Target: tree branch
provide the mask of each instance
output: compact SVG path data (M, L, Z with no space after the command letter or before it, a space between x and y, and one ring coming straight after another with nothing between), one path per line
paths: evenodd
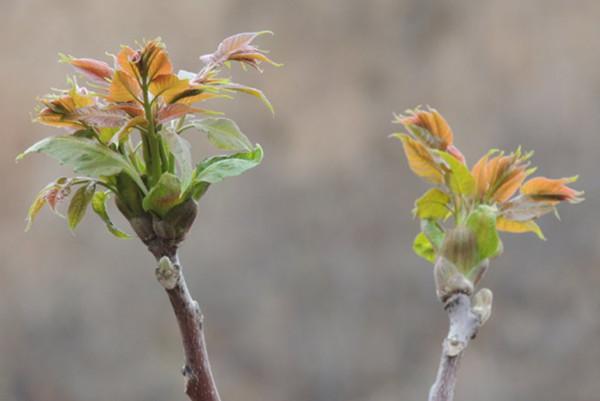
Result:
M203 315L197 302L192 298L187 286L180 266L176 249L171 246L164 247L158 245L148 247L159 261L159 265L156 270L156 277L167 293L178 323L183 345L185 357L185 363L182 372L186 380L185 385L185 392L192 401L221 401L212 374L206 347L203 329Z
M460 360L471 339L475 337L479 329L488 318L491 307L491 291L484 289L475 296L475 307L471 308L471 297L463 293L457 293L450 296L446 302L444 307L448 314L449 320L449 332L443 343L443 348L436 379L430 390L429 401L453 401L454 392Z

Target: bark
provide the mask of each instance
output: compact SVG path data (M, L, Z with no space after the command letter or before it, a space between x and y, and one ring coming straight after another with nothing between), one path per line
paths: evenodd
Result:
M461 358L471 339L475 337L478 331L481 326L489 316L481 313L478 306L474 309L471 305L471 297L463 293L456 293L448 298L445 304L445 310L447 311L449 319L449 329L448 334L443 343L442 353L436 379L430 390L429 397L429 401L452 401L454 397L454 390L456 383L458 370Z
M156 242L147 246L159 262L156 272L157 279L167 293L179 326L184 351L185 363L182 372L185 378L185 392L192 401L220 401L220 399L210 366L203 329L203 316L199 305L192 297L188 289L177 255L177 247L170 244Z

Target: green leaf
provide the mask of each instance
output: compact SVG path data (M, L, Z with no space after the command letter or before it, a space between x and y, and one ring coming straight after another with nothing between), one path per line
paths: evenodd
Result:
M172 130L168 129L162 132L161 134L165 140L169 147L170 151L173 155L177 164L178 172L182 182L182 188L187 188L191 181L193 173L193 168L190 143L178 134Z
M502 245L498 235L496 226L497 212L497 208L487 205L479 205L468 217L466 223L467 227L475 234L478 252L477 263L485 259L492 258L498 255L502 249Z
M95 191L95 183L91 183L80 187L73 195L67 211L67 220L69 228L73 230L76 228L83 218L91 201Z
M475 180L466 166L455 158L455 157L446 152L434 150L435 154L442 158L448 165L450 169L448 184L453 193L459 195L472 196L475 192Z
M163 173L156 184L144 198L142 204L145 211L153 211L162 217L173 207L180 203L181 187L181 183L178 177L170 173Z
M219 149L233 151L244 151L249 152L253 150L253 145L246 136L242 133L237 125L233 120L225 118L204 118L206 119L196 120L191 123L196 128L206 133L210 142Z
M194 182L206 182L212 184L217 183L228 177L238 176L248 170L259 165L263 157L263 150L258 144L253 151L238 153L226 156L213 157L204 161L197 166Z
M431 243L427 237L422 231L416 237L413 243L413 249L416 254L421 257L432 263L434 263L436 257L436 253Z
M127 234L120 230L115 227L110 218L107 212L106 207L106 202L109 198L111 192L103 192L95 192L92 198L91 202L93 211L104 221L109 232L118 238L126 239L131 237Z
M415 202L415 208L413 211L416 217L423 219L432 219L437 220L444 219L450 214L450 210L448 205L450 201L450 196L446 193L439 189L435 188L429 190Z
M18 161L27 155L34 152L44 153L56 159L62 164L72 167L76 173L80 173L92 177L111 176L123 172L129 175L146 194L147 192L145 185L131 164L123 156L107 147L93 141L87 139L70 136L58 136L45 138L33 145L17 157Z
M431 243L435 250L438 251L442 246L445 237L445 233L441 226L437 222L433 220L426 219L421 221L421 230Z

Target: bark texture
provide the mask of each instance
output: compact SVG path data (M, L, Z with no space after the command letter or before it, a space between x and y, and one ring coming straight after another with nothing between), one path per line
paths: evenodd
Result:
M147 245L159 262L156 272L157 279L166 291L176 317L180 331L184 351L185 363L182 372L185 378L185 392L192 401L220 401L220 399L210 366L203 329L203 316L199 305L192 297L187 286L178 258L176 247L168 243L162 245L159 242Z
M456 293L448 298L445 304L445 310L447 311L449 319L449 329L448 334L443 343L443 348L436 379L430 390L429 397L429 401L452 401L454 397L454 392L460 360L471 339L475 337L479 329L489 315L482 314L479 307L472 308L471 303L471 297L463 293Z

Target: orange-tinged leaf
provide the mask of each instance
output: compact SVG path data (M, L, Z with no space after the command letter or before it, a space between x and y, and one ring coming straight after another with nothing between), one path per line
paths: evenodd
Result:
M148 68L148 78L151 82L155 79L161 76L166 75L171 75L173 71L171 62L168 57L168 55L164 49L157 47L153 51Z
M527 160L532 153L522 154L520 148L515 152L505 156L503 153L493 156L496 151L492 151L482 157L475 165L472 170L473 175L476 179L476 183L478 199L487 202L503 203L509 200L517 191L527 176L532 173L532 170L527 168L530 164Z
M440 150L446 151L448 147L453 144L453 133L448 123L438 111L428 106L427 110L421 110L419 107L414 110L408 110L406 115L401 115L397 117L395 122L403 124L409 131L429 147ZM455 157L464 163L464 157L460 160L462 155L459 151Z
M544 177L535 177L526 182L521 188L521 193L529 197L533 200L544 201L551 203L556 204L562 201L567 201L571 203L577 203L582 201L583 192L569 188L566 184L574 182L577 180L577 176L571 177L556 179L551 179Z
M238 61L256 67L259 62L266 62L277 66L278 64L266 57L263 52L250 43L257 37L266 33L273 34L269 31L262 31L260 32L249 32L233 35L225 39L218 45L217 49L214 53L201 56L200 59L209 66L216 66L221 65L230 60Z
M433 158L430 152L420 143L405 134L394 134L394 136L402 141L405 153L411 170L417 175L433 183L440 184L444 181L443 175L440 167Z
M540 228L533 220L525 221L519 221L509 220L502 217L498 217L496 224L497 229L501 231L515 233L519 233L532 232L536 234L539 238L545 240L545 238Z
M489 157L489 154L486 154L473 166L472 170L472 174L475 180L476 184L476 189L477 197L481 199L487 191L489 184L487 173L487 165Z
M172 74L162 75L153 80L149 87L150 92L155 96L162 96L166 103L170 103L172 99L180 93L188 89L189 89L189 81L185 79L179 79L176 75Z
M517 191L525 179L527 175L525 171L520 169L513 172L506 179L495 192L494 195L495 200L500 203L504 202L511 198Z
M140 104L131 102L132 103L126 103L112 104L107 107L106 110L120 110L125 112L132 117L136 117L144 114L144 111Z
M105 62L89 58L70 58L68 61L77 71L81 73L90 80L96 83L106 84L107 80L111 78L114 72L112 68Z
M49 126L65 128L73 128L77 129L82 128L82 124L78 122L67 119L63 115L57 114L53 112L49 109L44 109L40 113L36 119L36 121L42 124Z
M117 62L121 70L132 77L137 77L139 73L138 72L135 66L134 60L139 57L139 53L133 49L129 47L125 46L120 51L117 56Z
M216 98L230 98L229 96L212 92L202 92L198 93L198 90L190 89L185 91L181 92L170 97L168 103L179 103L187 105L192 105L192 104Z
M108 99L113 102L130 102L135 101L139 102L139 97L141 90L137 81L130 75L122 71L116 71L113 77L109 90Z
M180 103L173 103L175 104L170 104L161 108L157 114L157 123L163 123L175 119L187 114L193 114L205 112L205 110L197 108L192 107L188 105Z

